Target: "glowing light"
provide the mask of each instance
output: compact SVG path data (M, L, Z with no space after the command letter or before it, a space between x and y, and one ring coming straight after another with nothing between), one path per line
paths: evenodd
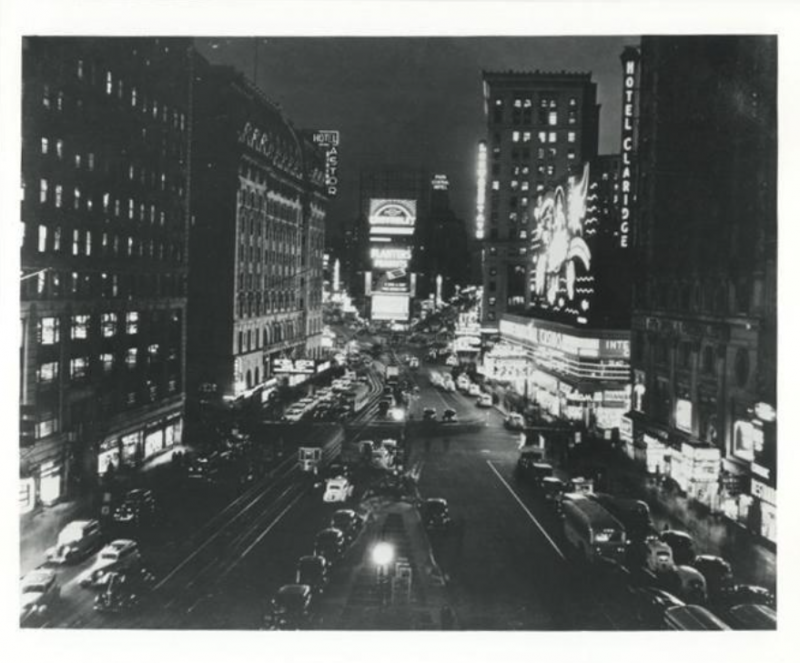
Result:
M476 169L477 179L476 221L476 239L483 239L485 235L485 193L487 174L487 146L485 141L480 141L478 149L477 171Z
M636 85L638 74L636 63L634 59L624 61L625 76L623 90L622 162L622 168L620 180L620 188L622 195L620 210L619 241L619 246L627 249L629 242L631 207L635 197L632 188L633 179L634 135L634 121L633 117L636 97L638 93Z
M386 566L392 562L394 558L394 549L391 544L384 542L379 542L374 547L372 551L372 561L378 566Z

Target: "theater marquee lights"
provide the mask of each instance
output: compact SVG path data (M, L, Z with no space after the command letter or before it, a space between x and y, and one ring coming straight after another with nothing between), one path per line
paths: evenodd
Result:
M476 213L476 239L483 239L485 235L485 194L487 174L487 146L485 141L481 141L478 148L477 171L477 190Z

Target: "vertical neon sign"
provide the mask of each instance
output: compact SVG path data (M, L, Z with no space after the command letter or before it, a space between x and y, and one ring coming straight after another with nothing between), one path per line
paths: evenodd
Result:
M481 141L479 144L477 166L477 191L476 214L476 238L480 240L484 238L485 234L485 192L487 173L487 146L485 141Z
M620 180L621 190L620 224L619 229L619 246L626 249L629 245L631 217L635 196L633 189L634 179L634 159L636 144L635 132L637 120L636 107L638 100L638 63L639 55L637 50L633 48L626 48L623 52L621 57L623 65L623 106L621 139L622 143L622 168Z

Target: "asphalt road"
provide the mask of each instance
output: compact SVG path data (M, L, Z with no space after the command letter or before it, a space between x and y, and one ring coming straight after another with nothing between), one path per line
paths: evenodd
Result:
M402 506L402 537L422 594L414 603L424 609L413 619L396 623L395 627L424 628L435 626L437 612L445 601L454 607L459 629L602 629L631 628L633 611L625 594L600 583L570 561L558 519L532 492L513 478L519 437L503 429L501 416L495 409L477 409L474 398L440 392L429 384L426 367L410 375L420 386L420 397L411 408L456 409L458 424L427 424L416 419L406 425L377 420L372 410L349 427L349 448L357 448L358 439L400 438L406 444L407 464L422 497L446 497L458 527L426 539L411 501ZM234 493L196 485L191 492L179 491L162 526L136 536L158 583L139 610L116 616L93 611L93 592L79 587L76 579L93 561L60 570L63 600L47 621L47 626L77 628L260 629L271 597L282 584L293 582L296 559L312 552L314 533L327 526L332 513L341 504L325 504L307 476L300 474L291 455L269 475ZM378 537L378 526L397 505L383 500L362 500L364 483L347 506L361 510L368 525L334 571L326 599L320 603L312 628L390 628L385 611L376 613L370 598L374 575L369 567L368 550ZM440 569L447 581L440 592L434 582ZM383 622L368 621L366 616L382 613ZM428 562L430 545L439 568ZM351 598L364 595L363 602Z

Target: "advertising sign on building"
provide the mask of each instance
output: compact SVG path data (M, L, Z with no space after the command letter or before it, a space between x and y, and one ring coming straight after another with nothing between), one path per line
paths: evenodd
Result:
M327 189L328 196L335 197L338 192L339 176L338 178L339 155L340 134L338 130L322 130L313 133L313 142L316 144L326 148L325 157L325 182Z
M369 217L370 235L413 235L416 219L416 200L396 199L371 199L369 205Z

